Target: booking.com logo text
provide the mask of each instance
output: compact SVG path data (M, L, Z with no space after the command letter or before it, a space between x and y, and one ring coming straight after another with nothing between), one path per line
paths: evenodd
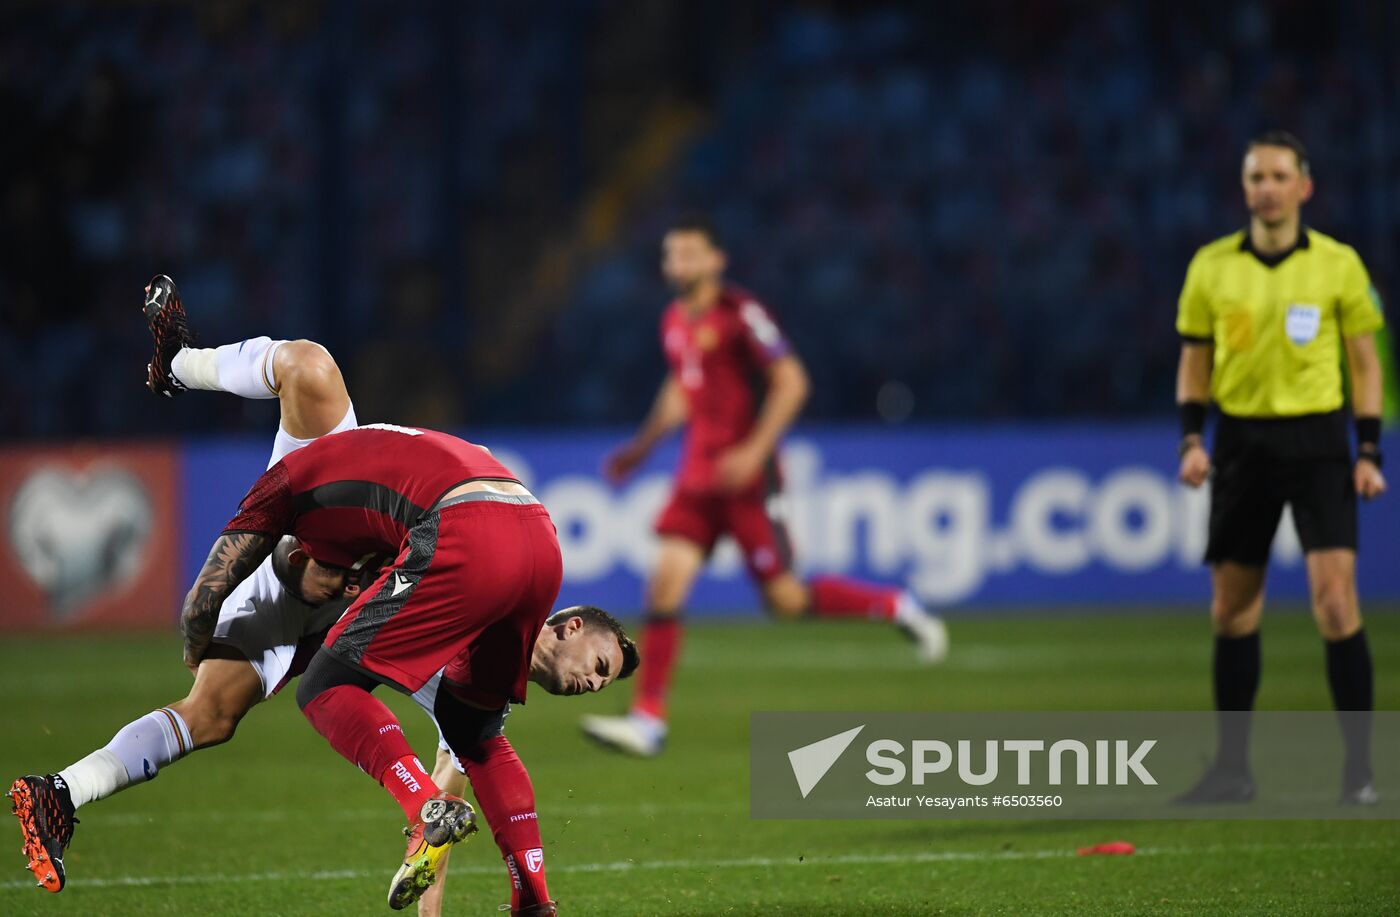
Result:
M1123 464L1097 476L1070 465L1047 465L1027 475L1004 495L995 493L993 478L981 470L936 466L906 477L872 467L837 472L825 468L821 448L812 440L797 439L783 448L784 496L769 509L786 520L803 567L845 573L864 566L873 575L905 580L926 602L955 603L975 595L991 576L1025 571L1048 577L1070 576L1098 564L1116 573L1137 574L1170 565L1195 573L1201 563L1207 535L1208 493L1179 486L1167 472L1141 465ZM582 586L623 571L644 578L655 561L654 519L671 489L669 473L644 474L617 491L591 473L566 473L530 486L552 513L566 560L565 581ZM1274 548L1274 566L1297 567L1302 556L1290 518L1285 513ZM709 571L721 579L743 577L742 561L733 544L722 542ZM530 462L506 448L496 454L530 483Z

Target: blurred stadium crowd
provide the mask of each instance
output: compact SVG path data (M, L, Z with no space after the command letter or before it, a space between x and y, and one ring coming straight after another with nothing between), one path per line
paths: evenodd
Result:
M11 140L0 148L0 375L0 439L269 429L276 412L232 398L155 410L142 387L146 333L135 315L141 286L157 270L174 275L208 345L257 334L321 339L340 357L363 418L439 425L634 421L645 410L662 371L655 324L666 293L656 273L658 235L676 212L702 210L713 215L731 250L734 276L778 311L816 378L809 420L1158 416L1172 410L1175 298L1193 248L1244 223L1236 173L1243 140L1262 127L1289 127L1310 143L1320 190L1307 222L1358 247L1383 295L1397 289L1400 216L1400 8L1366 0L1115 5L1055 1L902 7L846 3L692 4L594 0L554 3L278 3L19 5L0 15L0 112Z

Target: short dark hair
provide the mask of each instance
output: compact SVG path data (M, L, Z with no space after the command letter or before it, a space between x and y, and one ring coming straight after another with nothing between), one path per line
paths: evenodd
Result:
M723 250L723 244L721 236L715 223L708 217L699 213L686 213L670 221L667 228L667 232L691 232L698 233L704 236L712 247L719 250Z
M1246 154L1257 146L1270 146L1288 149L1295 153L1300 173L1304 176L1310 176L1310 157L1304 144L1296 135L1284 130L1270 130L1257 135L1250 140L1246 148Z
M547 619L546 625L553 626L562 624L572 617L580 617L584 622L585 626L605 630L613 634L616 638L622 652L623 660L621 668L617 675L618 679L628 678L640 664L640 654L634 641L629 637L621 623L610 614L598 607L589 605L579 605L556 612Z

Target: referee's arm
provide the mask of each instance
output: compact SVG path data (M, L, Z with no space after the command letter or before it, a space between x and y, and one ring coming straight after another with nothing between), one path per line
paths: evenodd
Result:
M1203 427L1210 390L1214 345L1210 340L1183 339L1177 379L1176 400L1182 416L1182 434L1179 479L1190 487L1198 487L1206 481L1210 471L1210 460L1203 441ZM1374 345L1371 352L1374 360Z
M1344 338L1351 380L1352 414L1359 420L1373 418L1378 431L1382 411L1383 389L1383 374L1373 334L1368 333ZM1354 485L1357 494L1368 501L1386 491L1386 483L1380 469L1379 452L1374 443L1367 444L1363 439L1358 446L1358 459L1354 471Z

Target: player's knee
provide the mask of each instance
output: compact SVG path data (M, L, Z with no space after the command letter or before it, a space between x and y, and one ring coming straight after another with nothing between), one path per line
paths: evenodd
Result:
M808 612L807 602L796 598L786 593L779 593L768 597L765 604L766 610L770 615L778 619L789 620L795 619L805 616Z
M279 386L284 392L293 389L303 394L314 397L320 394L332 395L342 387L340 370L328 350L316 342L302 339L287 342L277 352L277 379Z
M1213 628L1216 635L1229 636L1244 636L1257 629L1259 616L1262 606L1262 597L1217 596L1212 602L1211 613Z
M647 584L644 598L649 614L670 617L679 615L683 602L684 590L666 578L657 578Z
M1343 585L1325 587L1316 591L1313 596L1314 613L1320 632L1328 639L1340 639L1350 635L1359 625L1359 613L1350 590Z
M808 588L794 576L783 574L767 581L763 586L762 591L766 611L773 617L781 619L793 619L807 615L810 609L811 597Z

